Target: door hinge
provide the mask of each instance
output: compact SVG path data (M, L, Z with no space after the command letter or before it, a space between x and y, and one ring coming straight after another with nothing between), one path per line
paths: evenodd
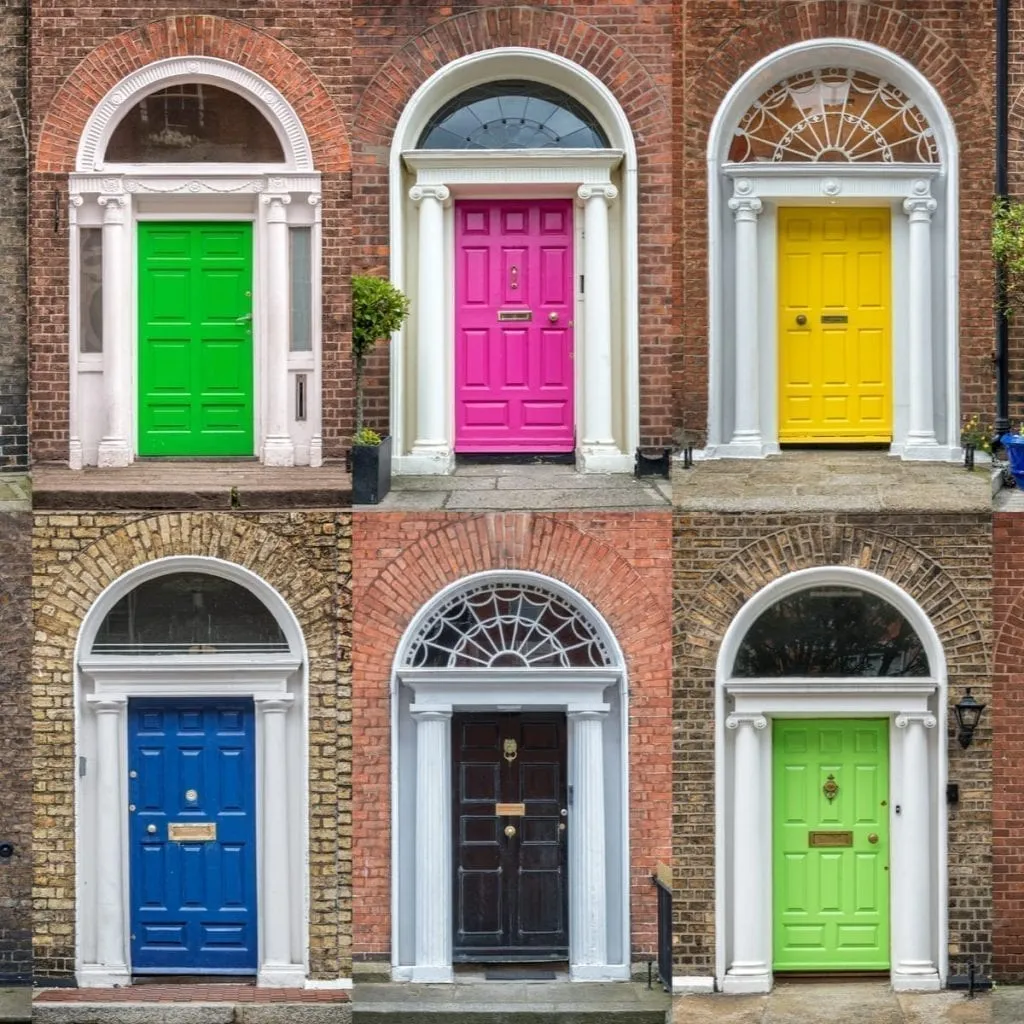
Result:
M585 275L581 274L579 277L579 292L581 295L585 293Z
M84 756L79 756L78 762L78 773L80 778L85 778L87 773L87 758Z
M568 806L572 806L574 801L573 800L573 794L574 786L570 784L567 787L567 802Z

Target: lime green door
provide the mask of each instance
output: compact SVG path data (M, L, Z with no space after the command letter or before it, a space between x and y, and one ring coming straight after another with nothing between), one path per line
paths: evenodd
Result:
M773 953L775 971L885 970L889 968L889 843L888 720L774 720L773 727Z
M143 222L139 226L139 453L143 456L247 456L253 454L252 225L246 222L214 223Z

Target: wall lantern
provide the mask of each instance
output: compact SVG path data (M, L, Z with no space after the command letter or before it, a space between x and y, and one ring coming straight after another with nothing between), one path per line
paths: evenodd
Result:
M966 748L971 744L974 732L984 712L986 705L977 701L971 694L971 688L966 688L964 695L953 709L956 717L958 729L958 739L962 748Z

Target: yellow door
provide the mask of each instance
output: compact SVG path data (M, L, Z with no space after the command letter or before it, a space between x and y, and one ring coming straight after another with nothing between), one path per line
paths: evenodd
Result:
M890 262L890 214L888 209L783 208L779 209L779 440L783 443L832 443L889 442L892 436Z

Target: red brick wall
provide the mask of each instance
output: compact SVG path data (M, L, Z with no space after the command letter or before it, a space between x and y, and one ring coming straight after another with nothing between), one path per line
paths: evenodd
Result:
M548 3L462 2L407 2L354 4L353 75L353 195L356 268L385 273L388 267L388 154L397 120L414 91L438 69L462 55L508 45L542 48L573 60L597 76L610 88L624 109L635 135L639 161L640 403L641 443L670 443L675 426L672 376L678 364L673 256L677 237L671 220L673 189L671 96L674 28L678 21L676 2L648 0L642 3L602 0ZM389 407L387 352L382 350L369 367L368 423L386 427Z
M623 649L629 672L630 820L633 960L644 959L656 950L656 904L650 877L657 862L669 863L671 809L671 515L660 513L506 513L472 516L443 513L355 513L353 537L353 745L356 752L353 775L355 958L385 959L390 948L391 821L390 674L397 646L413 615L443 587L473 572L502 568L532 570L562 580L591 601L608 622Z
M682 213L683 317L681 416L688 434L701 440L705 435L708 411L708 343L706 149L711 121L729 89L752 64L782 47L816 37L854 37L892 50L912 63L935 87L953 119L960 146L960 375L962 412L978 412L990 421L994 398L991 356L993 348L993 276L990 252L990 210L994 176L993 116L994 5L983 0L892 0L883 3L860 0L806 0L802 2L747 0L717 3L683 0L681 109L678 124L686 187Z
M316 167L323 172L323 367L325 456L338 456L351 431L352 400L349 329L349 145L345 130L349 77L350 6L338 0L312 6L299 0L218 6L219 16L200 13L207 5L194 0L178 3L176 15L168 16L166 5L112 4L89 0L72 6L41 0L33 5L32 31L31 138L34 160L30 189L29 331L30 335L30 418L34 461L65 460L68 440L67 173L72 170L80 135L94 104L125 75L153 61L177 55L202 54L233 61L268 79L293 106L309 134Z
M1024 198L1024 6L1019 2L1010 2L1009 76L1008 81L1009 107L1008 130L1008 183L1010 195L1018 199ZM1019 314L1010 321L1009 368L1009 415L1014 425L1024 418L1024 335Z

